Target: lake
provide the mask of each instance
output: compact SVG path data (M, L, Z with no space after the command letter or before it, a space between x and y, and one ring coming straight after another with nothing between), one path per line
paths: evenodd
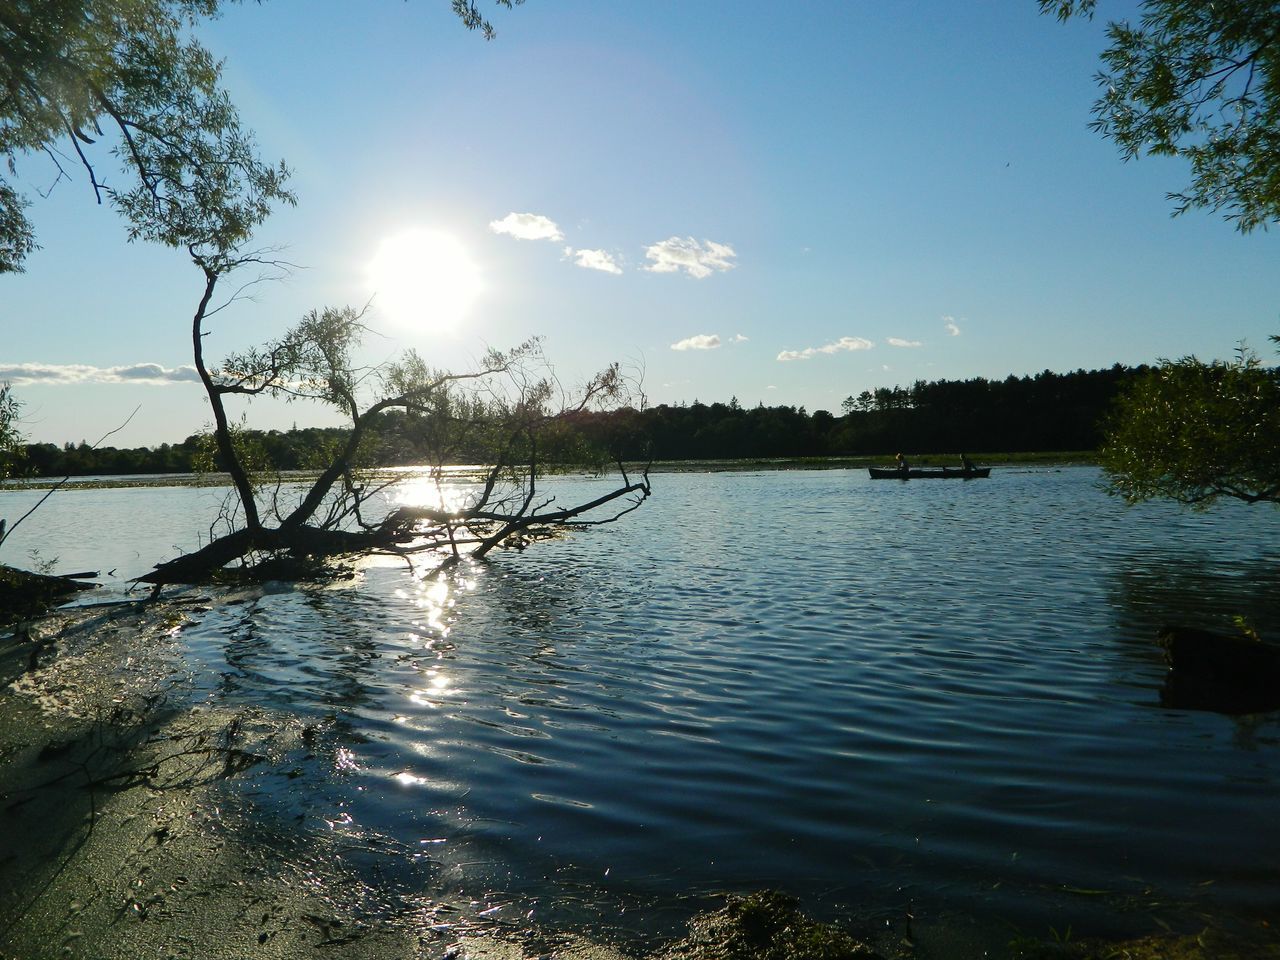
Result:
M1049 926L1108 936L1156 932L1152 917L1193 930L1201 917L1273 917L1280 900L1280 714L1234 717L1161 707L1165 668L1154 634L1166 622L1225 628L1241 614L1271 638L1280 635L1280 513L1232 503L1199 515L1167 503L1128 508L1104 494L1095 468L996 469L990 481L879 483L854 470L655 475L653 500L620 522L436 574L376 563L343 585L298 590L284 585L225 598L194 615L179 637L193 699L256 707L306 723L328 743L291 772L257 767L236 783L265 832L337 832L349 840L349 868L365 872L387 911L401 892L427 885L551 924L591 922L639 939L668 934L711 893L771 886L793 892L817 913L874 922L954 922L1044 935ZM173 488L69 490L58 494L5 545L5 560L22 564L33 547L63 570L114 570L107 591L205 536L222 490ZM13 519L33 493L0 492L0 515ZM605 482L579 478L550 481L565 497Z

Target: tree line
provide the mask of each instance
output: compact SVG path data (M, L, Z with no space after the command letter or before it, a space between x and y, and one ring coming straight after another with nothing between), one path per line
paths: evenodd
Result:
M609 451L625 447L629 457L647 449L656 460L736 459L959 452L1085 451L1098 449L1103 440L1102 424L1121 387L1148 373L1151 367L1115 365L1106 369L991 379L917 381L909 387L882 388L846 397L839 413L785 405L744 407L736 401L655 406L642 410L581 411L562 422L558 444ZM177 443L138 448L42 443L18 446L17 473L35 477L184 473L226 469L208 434L194 434ZM350 434L346 427L298 427L288 430L245 430L239 441L256 464L278 470L318 470ZM432 448L420 419L398 410L379 414L369 428L364 463L374 466L404 466L432 462ZM479 440L454 452L457 462L485 462L489 452Z

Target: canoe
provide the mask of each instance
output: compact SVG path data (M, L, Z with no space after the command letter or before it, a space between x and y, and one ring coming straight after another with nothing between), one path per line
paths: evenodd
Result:
M958 468L912 468L905 472L893 467L868 467L871 479L924 479L928 478L949 479L966 479L989 478L990 468L976 468L969 470Z

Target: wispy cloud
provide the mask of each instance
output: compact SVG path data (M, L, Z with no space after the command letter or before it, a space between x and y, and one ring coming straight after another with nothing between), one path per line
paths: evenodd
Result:
M188 382L199 382L199 374L193 366L183 366L168 368L152 363L141 363L123 366L105 367L77 364L55 364L24 363L0 366L0 382L6 381L19 385L122 384L157 385Z
M859 337L844 337L839 340L819 347L810 347L799 351L791 350L780 352L777 356L778 361L808 360L817 355L824 354L834 354L839 352L865 350L871 349L874 345L872 341Z
M741 343L746 342L750 339L740 333L731 338L731 342L736 343Z
M891 337L886 340L887 345L900 348L917 348L923 345L921 341L914 341L893 337Z
M493 232L523 240L535 240L562 241L565 237L555 222L544 216L531 213L518 213L512 212L500 220L491 221L489 225Z
M694 279L704 279L716 271L723 272L732 269L736 264L731 261L737 256L735 250L729 245L708 240L700 243L691 237L673 237L650 246L646 250L646 257L653 263L643 269L650 272L661 273L685 272Z
M575 249L571 247L565 247L565 256L571 258L575 264L581 267L617 275L623 272L621 267L608 251L588 249Z
M961 336L961 331L959 327L955 322L955 318L951 316L946 316L942 317L944 323L944 326L950 336Z
M718 348L723 344L718 334L698 334L672 344L671 349L676 351L699 350L709 350Z

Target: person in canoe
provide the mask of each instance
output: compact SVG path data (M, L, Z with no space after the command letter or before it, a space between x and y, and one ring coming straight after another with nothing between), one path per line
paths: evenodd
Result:
M963 471L967 473L969 472L973 472L976 468L970 459L964 453L960 453L960 458Z
M905 476L909 470L909 463L900 451L896 456L896 464L898 471Z

